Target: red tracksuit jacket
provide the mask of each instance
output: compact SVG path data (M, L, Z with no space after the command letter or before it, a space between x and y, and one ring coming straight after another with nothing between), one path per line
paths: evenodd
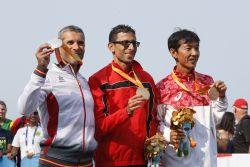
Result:
M150 95L150 99L144 102L142 107L135 110L133 116L129 117L126 110L129 98L135 95L136 93L137 86L125 79L116 72L112 70L112 65L122 70L120 66L113 61L113 62L94 74L89 79L89 84L94 100L94 111L96 127L95 136L98 142L98 146L94 158L96 167L103 167L135 165L146 165L147 163L143 154L143 148L144 142L147 136L153 136L156 132L156 91L155 84L152 77L148 73L144 71L139 63L135 61L132 62L132 66L134 71L144 87L148 88ZM133 71L127 73L129 76L134 77Z

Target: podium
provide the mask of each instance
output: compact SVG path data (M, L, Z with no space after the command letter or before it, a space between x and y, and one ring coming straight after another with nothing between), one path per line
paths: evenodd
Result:
M218 154L217 157L217 167L238 167L236 166L241 167L249 167L250 165L250 154Z

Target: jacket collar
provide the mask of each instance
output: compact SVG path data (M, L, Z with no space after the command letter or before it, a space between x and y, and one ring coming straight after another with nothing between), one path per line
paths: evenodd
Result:
M136 74L137 71L139 71L143 70L142 65L141 67L140 63L135 60L134 60L130 63L132 63L132 69L128 72L127 73L128 74L130 74L133 70ZM119 64L118 64L113 60L111 64L115 67L119 69L125 73L126 73L122 68L121 68Z
M189 73L185 74L187 73L184 73L176 71L177 66L175 66L173 70L177 77L182 80L187 80L188 81L195 80L195 76L196 74L195 70L193 70Z
M79 72L75 73L71 65L67 64L63 67L59 67L57 64L53 64L53 68L56 68L57 70L61 70L66 72L75 76L78 76L79 74Z

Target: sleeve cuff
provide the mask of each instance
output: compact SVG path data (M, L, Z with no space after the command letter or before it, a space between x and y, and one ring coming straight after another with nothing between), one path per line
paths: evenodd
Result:
M49 70L45 67L39 66L38 65L34 71L35 74L41 77L45 78L48 71Z

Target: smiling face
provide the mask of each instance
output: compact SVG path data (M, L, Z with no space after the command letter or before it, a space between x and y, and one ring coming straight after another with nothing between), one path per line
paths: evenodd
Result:
M199 43L195 42L187 43L182 42L184 41L180 41L180 45L178 49L176 50L172 48L170 50L171 55L175 58L177 66L176 70L180 72L187 73L188 73L195 69L197 63L199 58L200 53L199 48Z
M116 37L116 41L110 42L109 42L108 46L109 50L113 53L114 57L114 61L122 67L130 66L131 63L134 58L137 51L137 47L135 43L136 39L135 34L131 32L125 33L122 32L118 33ZM122 41L127 41L128 44L124 45L123 43L114 43L116 42L120 42Z

